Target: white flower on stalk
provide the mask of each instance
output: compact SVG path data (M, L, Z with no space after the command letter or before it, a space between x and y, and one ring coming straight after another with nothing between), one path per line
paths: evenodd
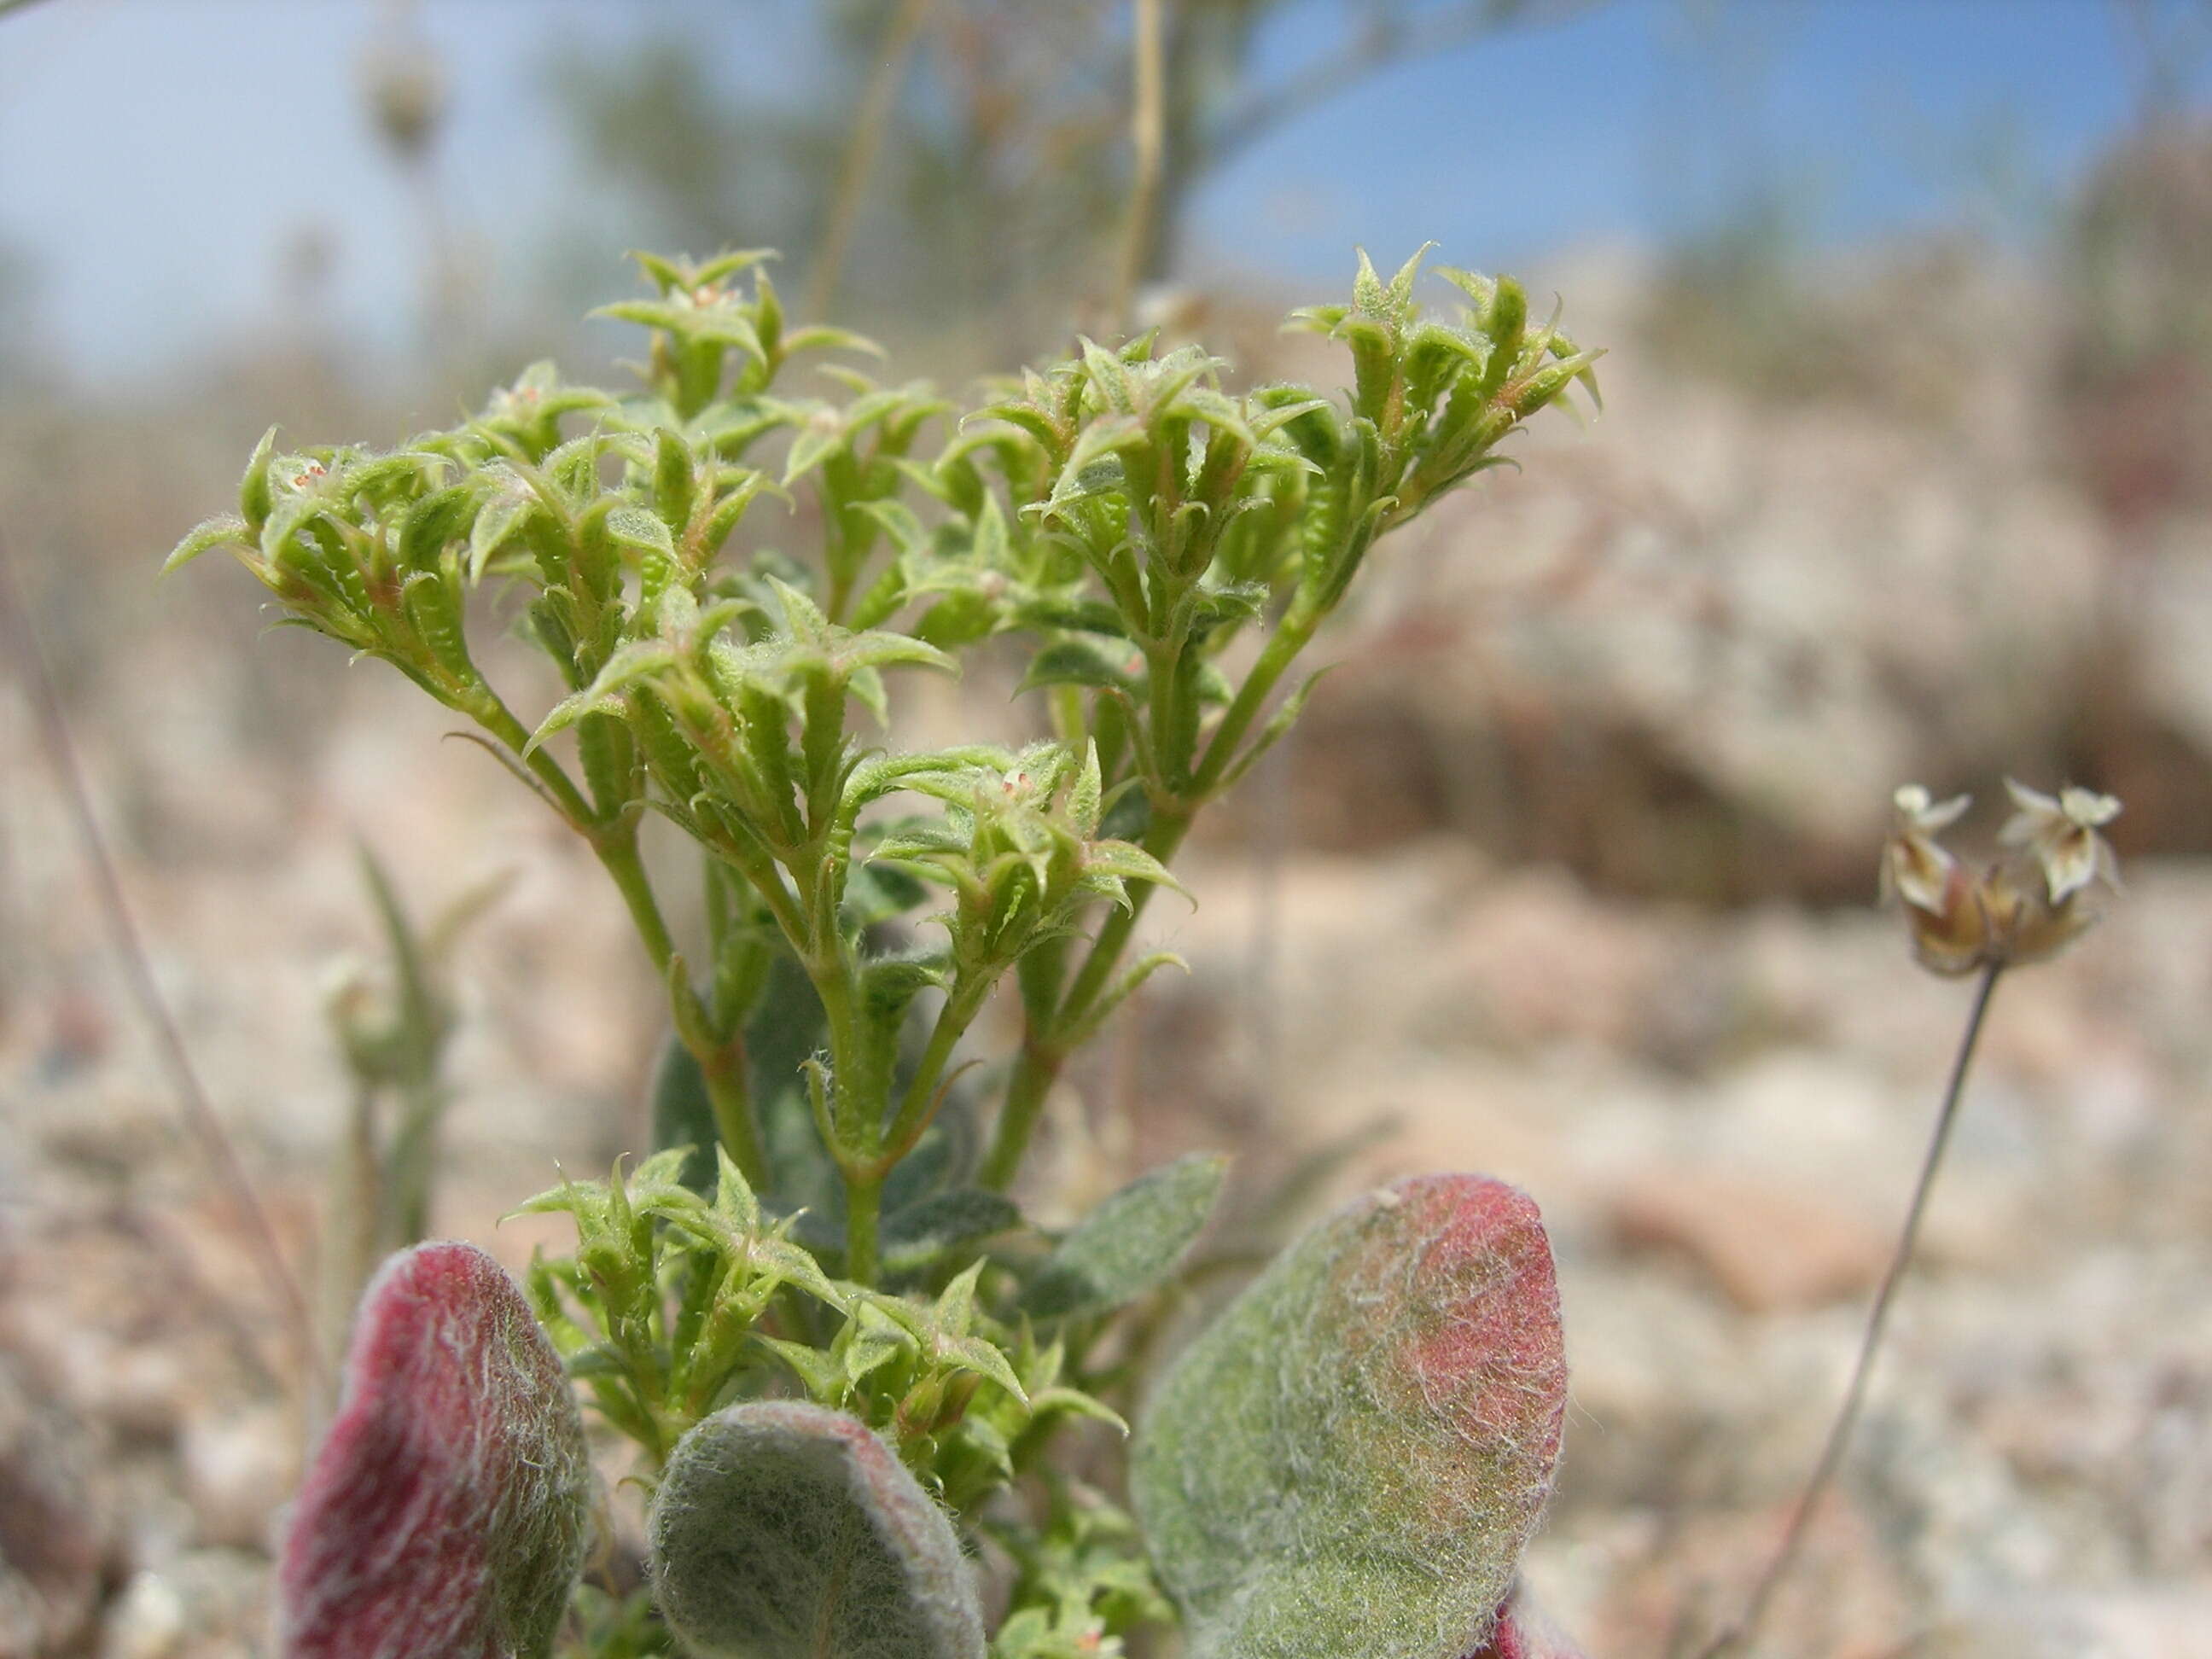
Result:
M2051 906L2057 907L2099 881L2116 891L2120 885L2115 854L2098 830L2119 815L2123 805L2117 798L2076 787L2064 787L2055 799L2007 778L2006 785L2017 811L1999 833L2002 845L2024 848L2041 868Z
M1898 896L1918 909L1933 914L1942 910L1956 860L1935 840L1936 836L1955 822L1969 807L1972 797L1963 794L1936 803L1924 787L1910 783L1897 789L1893 798L1893 821L1881 870L1883 897Z

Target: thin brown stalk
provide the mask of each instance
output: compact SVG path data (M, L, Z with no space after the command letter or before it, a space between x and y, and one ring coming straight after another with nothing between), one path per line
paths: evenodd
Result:
M1133 329L1136 289L1149 257L1164 155L1165 106L1162 0L1133 0L1133 93L1132 122L1133 176L1110 313L1124 329Z
M811 321L824 319L834 303L843 266L865 199L867 187L910 58L930 7L930 0L902 0L889 22L855 117L850 139L842 157L821 240L816 251L805 294L806 318Z
M38 643L27 610L19 599L4 547L0 547L0 641L12 655L34 723L79 841L129 993L143 1018L190 1135L199 1145L241 1224L255 1243L254 1260L270 1301L289 1322L312 1389L320 1375L309 1304L283 1254L278 1236L198 1073L174 1017L154 973L110 849L97 819L61 698Z
M1957 1116L1965 1084L2003 963L1994 962L1983 970L1897 1244L1873 1302L1847 1389L1819 1458L1802 1492L1776 1553L1755 1583L1741 1619L1705 1648L1699 1659L1712 1659L1746 1648L1756 1636L1772 1597L1796 1560L1813 1514L1837 1474L1863 1404L1867 1383L1883 1338L1894 1296L1911 1263L1930 1194Z

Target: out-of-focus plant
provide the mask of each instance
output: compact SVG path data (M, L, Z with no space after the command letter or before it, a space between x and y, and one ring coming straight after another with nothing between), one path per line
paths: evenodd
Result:
M365 845L359 850L362 877L384 938L380 961L347 961L334 973L325 1009L352 1083L346 1136L334 1161L323 1230L321 1299L331 1361L339 1358L355 1304L380 1261L428 1236L438 1163L438 1134L452 1094L442 1066L456 1016L445 966L456 939L498 897L504 877L475 885L441 908L425 929L416 927L380 860Z
M559 109L585 158L671 239L758 240L805 252L811 297L826 304L842 275L862 301L892 295L902 317L997 317L1037 304L1055 320L1072 296L1101 300L1098 275L1131 192L1125 144L1131 92L1126 76L1099 70L1124 61L1132 25L1127 0L865 0L817 7L821 81L801 99L779 100L730 82L695 41L674 33L623 55L573 49L556 58L551 79ZM1571 16L1602 0L1340 0L1297 55L1280 52L1286 0L1176 0L1161 8L1163 167L1140 206L1136 275L1148 282L1174 274L1198 190L1275 131L1388 69ZM789 27L790 13L753 3L757 27ZM880 103L879 118L851 121L848 112ZM881 159L873 169L853 163L872 149Z
M577 1597L574 1650L753 1655L1110 1655L1135 1626L1182 1616L1192 1655L1454 1659L1523 1628L1513 1569L1550 1485L1565 1383L1547 1244L1528 1200L1479 1177L1435 1177L1369 1198L1294 1245L1176 1365L1145 1414L1131 1517L1110 1455L1073 1455L1079 1422L1121 1423L1099 1396L1127 1385L1120 1317L1170 1288L1213 1204L1221 1164L1192 1159L1146 1176L1054 1241L1026 1224L1010 1194L1060 1067L1170 956L1130 957L1138 917L1198 817L1291 727L1317 678L1293 672L1382 538L1488 467L1519 425L1589 376L1594 355L1530 314L1518 285L1450 270L1457 314L1431 318L1414 299L1419 255L1386 281L1362 258L1352 299L1292 319L1349 349L1352 386L1340 400L1293 385L1233 394L1203 351L1102 344L992 388L972 409L833 363L824 398L786 385L793 358L869 349L849 333L791 324L758 253L691 263L640 256L652 293L605 310L649 332L642 390L617 395L533 366L476 416L396 448L257 449L233 514L201 526L170 561L230 550L301 624L388 663L453 712L597 854L666 988L674 1033L656 1082L656 1150L603 1182L567 1180L521 1206L573 1218L574 1254L534 1263L527 1293L546 1337L517 1328L493 1274L418 1250L370 1293L341 1414L287 1561L289 1629L362 1632L313 1653L547 1652L546 1583L573 1571L569 1435L540 1387L547 1337L653 1495L651 1591ZM1036 741L903 751L883 745L902 672L951 673L987 641L1021 654ZM647 814L675 825L704 864L706 952L678 954L639 844ZM485 672L489 612L503 612L550 660L560 690L526 716ZM468 1591L431 1589L447 1550L395 1543L378 1496L390 1472L469 1559ZM1022 1012L1023 1036L986 1130L971 1027L1001 986ZM763 501L799 496L808 557L751 538ZM969 1548L988 1540L1007 1593L988 1633ZM461 1389L392 1334L421 1328L481 1389ZM416 1602L468 1636L407 1625Z

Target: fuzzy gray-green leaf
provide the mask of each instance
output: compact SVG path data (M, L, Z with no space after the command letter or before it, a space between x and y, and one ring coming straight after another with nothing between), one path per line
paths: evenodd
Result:
M692 1653L712 1659L979 1659L986 1650L976 1582L951 1523L878 1436L853 1417L804 1401L754 1401L730 1407L700 1423L676 1447L654 1501L650 1524L653 1582L662 1613Z
M1104 1200L1062 1239L1024 1296L1024 1308L1036 1318L1049 1318L1109 1310L1133 1300L1162 1282L1174 1271L1201 1231L1218 1194L1226 1170L1227 1158L1217 1154L1192 1154L1151 1171Z
M1152 1558L1185 1614L1188 1659L1274 1659L1308 1653L1338 1659L1463 1659L1488 1638L1552 1484L1566 1403L1558 1296L1550 1253L1534 1202L1503 1183L1471 1175L1407 1180L1355 1201L1295 1243L1188 1347L1155 1391L1138 1433L1131 1484Z

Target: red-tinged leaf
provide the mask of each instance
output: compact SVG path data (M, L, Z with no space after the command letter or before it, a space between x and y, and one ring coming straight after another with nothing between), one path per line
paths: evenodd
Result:
M1508 1596L1498 1607L1491 1635L1483 1646L1466 1656L1466 1659L1587 1659L1580 1645L1563 1634L1534 1603L1524 1581L1516 1579Z
M364 1296L348 1358L343 1399L296 1503L280 1563L281 1652L291 1659L532 1659L549 1652L584 1551L590 1475L579 1411L562 1365L516 1287L491 1256L465 1243L422 1244L388 1261Z
M1565 1376L1553 1261L1534 1203L1504 1183L1474 1176L1434 1176L1402 1182L1353 1202L1297 1241L1188 1348L1155 1392L1138 1435L1131 1483L1154 1564L1185 1613L1189 1659L1261 1659L1306 1651L1342 1659L1461 1659L1488 1637L1551 1487L1565 1407Z

